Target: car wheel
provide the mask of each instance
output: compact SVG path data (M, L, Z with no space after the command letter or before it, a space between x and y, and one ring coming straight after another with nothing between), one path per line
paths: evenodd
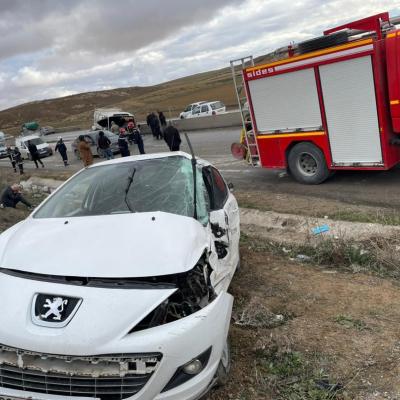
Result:
M231 360L230 343L228 338L227 338L222 352L220 361L217 370L215 378L215 385L216 387L220 387L226 384L229 378L229 374L231 366Z
M328 178L330 174L324 155L320 149L311 143L303 142L294 146L291 150L288 156L288 163L290 172L297 181L304 184L319 184L323 182Z

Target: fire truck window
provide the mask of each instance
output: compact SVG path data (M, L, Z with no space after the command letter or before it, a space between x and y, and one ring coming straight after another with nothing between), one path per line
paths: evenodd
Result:
M215 168L211 168L213 184L214 206L215 209L222 209L224 206L229 194L229 191L225 183L225 182L220 174Z

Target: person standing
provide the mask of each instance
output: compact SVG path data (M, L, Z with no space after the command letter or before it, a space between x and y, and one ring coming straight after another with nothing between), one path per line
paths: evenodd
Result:
M20 152L18 147L15 147L13 151L12 152L11 156L14 161L15 164L18 165L20 175L23 175L24 174L23 165L23 158L21 152Z
M84 136L80 135L78 139L79 141L78 145L78 149L80 156L81 160L82 160L85 167L87 167L93 164L93 157L90 146L85 140Z
M113 153L110 147L111 143L110 139L106 136L105 135L103 131L99 132L98 142L98 146L99 148L102 152L103 157L109 160L114 158Z
M139 127L133 129L133 139L136 144L137 144L138 148L140 154L145 154L143 139L140 131Z
M6 187L4 191L2 193L0 200L0 208L4 208L8 207L12 208L16 208L16 205L20 202L24 204L30 209L32 208L32 205L22 196L21 189L20 185L16 184L13 184L13 185Z
M60 154L64 163L64 166L68 166L69 165L68 161L67 148L61 137L60 138L59 136L58 141L55 147L55 152L59 151Z
M165 129L164 134L164 139L168 146L171 152L172 151L179 151L181 142L180 134L177 128L174 127L170 122L167 128Z
M156 137L155 132L155 127L154 122L155 114L151 112L149 112L146 119L147 125L150 127L153 137Z
M157 115L153 112L152 114L153 116L153 120L155 136L157 140L158 140L162 139L163 135L160 128L160 122Z
M165 129L167 125L166 118L162 111L158 111L159 119L161 126L163 130Z
M121 155L121 157L125 157L130 156L130 154L128 142L126 138L125 130L124 128L120 128L120 133L118 141L118 144Z
M16 162L13 156L13 150L9 147L7 147L7 157L9 158L14 171L15 172L17 172L16 166Z
M36 166L36 168L40 168L38 166L38 162L40 163L43 168L44 168L44 165L40 158L40 156L36 145L29 140L28 143L28 150L31 156L31 158L34 162Z

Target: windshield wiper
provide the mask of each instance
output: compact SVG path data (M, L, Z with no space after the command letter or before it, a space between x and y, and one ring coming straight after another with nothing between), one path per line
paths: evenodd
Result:
M127 206L127 207L132 214L134 211L129 203L128 199L128 195L131 185L133 181L134 176L136 172L136 168L133 168L132 172L128 178L128 182L127 186L125 190L125 199L124 199Z

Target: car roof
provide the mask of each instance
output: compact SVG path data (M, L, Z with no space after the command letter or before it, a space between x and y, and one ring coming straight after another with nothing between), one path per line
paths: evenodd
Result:
M115 164L124 163L134 161L138 161L164 158L180 156L186 158L190 160L193 159L191 155L185 152L179 151L172 152L156 153L149 154L137 155L125 157L118 158L94 164L87 168L96 168L97 166L101 166ZM196 163L202 166L206 166L211 165L208 161L196 157Z
M25 141L33 139L40 138L40 136L35 134L35 135L20 136L15 138L16 142L17 140L21 141Z

